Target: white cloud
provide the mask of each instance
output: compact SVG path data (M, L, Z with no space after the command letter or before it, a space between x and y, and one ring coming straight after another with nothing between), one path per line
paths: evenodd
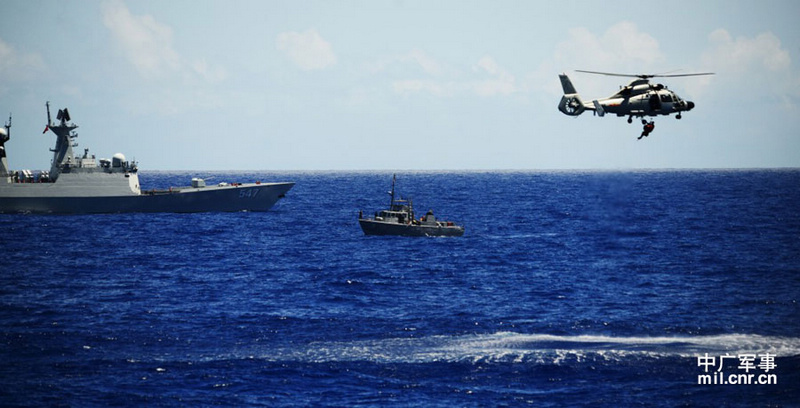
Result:
M507 74L490 56L485 56L480 59L476 65L477 68L486 72L492 75L498 75L503 76Z
M436 76L441 75L443 71L442 65L419 49L415 49L405 55L400 57L399 60L405 62L411 61L418 65L428 74Z
M494 59L488 56L484 56L479 61L476 67L477 71L482 71L490 75L490 78L472 83L471 87L474 92L481 96L491 96L500 94L504 95L508 95L517 91L514 76L501 67Z
M197 74L208 81L212 82L216 82L221 81L227 78L227 72L222 68L218 66L213 66L208 64L205 59L201 59L191 64L192 70Z
M620 22L607 29L602 35L597 35L582 27L569 29L567 38L556 46L555 63L567 69L608 70L635 69L634 74L639 73L643 70L656 68L666 60L659 48L658 41L648 34L640 31L634 22Z
M123 2L119 0L111 0L104 3L102 7L103 23L110 31L128 60L144 78L150 79L170 77L177 74L186 79L193 77L198 77L210 82L224 80L227 73L220 67L211 67L203 60L192 62L188 61L173 48L173 32L171 27L156 21L152 15L133 15Z
M435 80L425 79L408 79L406 80L400 80L392 82L392 87L394 92L405 95L420 93L428 93L438 97L453 96L460 86L453 82L440 82Z
M301 33L295 32L283 32L278 35L276 41L276 46L278 50L283 52L287 55L289 59L301 69L306 71L323 69L336 64L337 60L330 43L325 40L312 28Z
M442 75L444 72L444 66L420 49L415 48L406 54L398 55L383 61L376 66L376 71L382 71L389 65L400 63L405 64L409 63L417 67L421 68L423 72L429 75L436 76Z
M370 74L385 73L402 76L417 75L421 73L431 76L440 76L448 72L452 71L435 59L423 51L415 48L404 54L398 54L383 58L379 61L367 64L366 69Z
M740 37L734 40L730 34L724 29L717 29L708 36L712 48L703 57L705 65L720 70L730 71L738 73L763 70L771 72L785 71L789 68L791 61L788 51L782 49L780 40L773 33L762 33L753 38Z
M126 57L144 77L160 76L169 71L178 71L180 67L180 58L178 54L172 47L172 32L171 28L158 22L151 15L134 16L122 1L115 0L103 3L103 23L111 32L114 37L121 45Z
M595 33L584 27L576 27L567 29L563 40L556 44L553 56L543 61L536 71L530 73L523 79L521 89L553 98L563 93L556 73L567 72L580 93L586 97L594 98L608 95L616 90L610 81L579 75L573 78L572 71L577 69L614 72L627 74L656 73L673 68L664 66L666 59L656 39L648 33L643 32L632 22L622 21L611 26L601 33ZM621 85L627 81L619 77Z
M725 29L717 29L708 36L709 48L702 56L703 69L718 73L714 78L706 77L694 86L693 91L698 94L707 94L713 91L715 95L727 95L732 98L739 98L747 94L752 98L775 98L787 109L796 110L800 96L800 73L792 69L790 52L783 48L780 39L771 32L761 33L751 38L742 36L735 38Z
M43 71L45 67L43 60L38 54L28 54L20 52L0 38L0 75L6 79L19 79L30 78L36 73Z
M418 93L426 93L439 97L450 97L467 94L472 94L484 97L500 95L508 95L518 91L514 76L504 69L491 56L484 56L472 68L472 77L453 69L447 80L441 79L442 65L428 56L412 51L407 58L396 60L401 61L411 60L421 65L430 78L403 79L394 81L391 86L395 92L406 95Z

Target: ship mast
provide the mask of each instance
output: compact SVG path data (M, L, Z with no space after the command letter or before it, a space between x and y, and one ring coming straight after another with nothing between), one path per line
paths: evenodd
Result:
M10 140L11 114L9 114L9 118L7 123L4 125L5 129L0 129L0 177L6 178L6 182L10 182L10 175L8 165L6 152L5 147L5 143Z
M79 126L67 122L71 120L68 109L60 109L57 116L58 124L52 122L48 101L46 104L47 109L48 123L44 131L50 130L57 136L55 148L51 150L54 154L51 166L50 175L52 180L57 179L58 175L63 172L69 172L73 161L72 144L72 139L76 138L78 134L71 132Z

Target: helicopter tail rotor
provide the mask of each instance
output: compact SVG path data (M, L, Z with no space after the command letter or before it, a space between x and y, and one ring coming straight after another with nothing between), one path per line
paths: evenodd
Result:
M586 109L579 95L570 80L566 74L561 74L559 75L564 93L558 106L559 111L569 116L577 116L583 113Z

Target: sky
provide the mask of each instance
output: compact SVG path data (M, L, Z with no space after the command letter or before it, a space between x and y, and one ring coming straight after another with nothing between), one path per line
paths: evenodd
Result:
M800 25L800 1L695 1L645 2L458 0L417 1L107 0L4 0L0 6L0 120L12 115L11 139L6 145L11 169L49 169L55 135L42 133L46 123L45 101L50 101L53 114L66 106L78 127L77 153L88 147L98 159L122 152L143 170L465 170L740 168L800 167ZM585 101L608 96L627 83L627 79L576 73L575 69L626 73L715 72L714 76L658 79L696 107L679 121L674 115L655 118L655 132L640 141L641 124L614 116L565 116L556 109L562 93L558 73L566 72Z

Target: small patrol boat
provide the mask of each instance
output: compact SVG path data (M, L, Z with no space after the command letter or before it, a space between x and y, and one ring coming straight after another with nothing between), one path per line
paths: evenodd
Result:
M114 154L111 160L102 158L98 161L85 149L83 155L75 155L72 148L77 146L76 139L78 135L74 130L77 126L70 122L71 118L68 109L59 110L55 123L51 119L48 101L47 106L48 123L43 133L52 132L57 136L50 171L9 170L5 144L10 140L11 118L0 131L0 213L60 213L65 214L88 213L167 212L185 213L207 212L267 211L293 187L294 182L272 183L222 183L206 186L204 179L193 178L190 187L172 187L167 190L142 190L139 183L137 162L127 160L122 153Z
M411 199L405 200L395 196L395 188L396 174L392 181L391 199L389 209L377 212L373 218L364 218L363 212L359 211L359 223L365 235L427 236L462 236L465 231L464 226L459 226L450 221L438 221L431 210L424 216L416 220Z

